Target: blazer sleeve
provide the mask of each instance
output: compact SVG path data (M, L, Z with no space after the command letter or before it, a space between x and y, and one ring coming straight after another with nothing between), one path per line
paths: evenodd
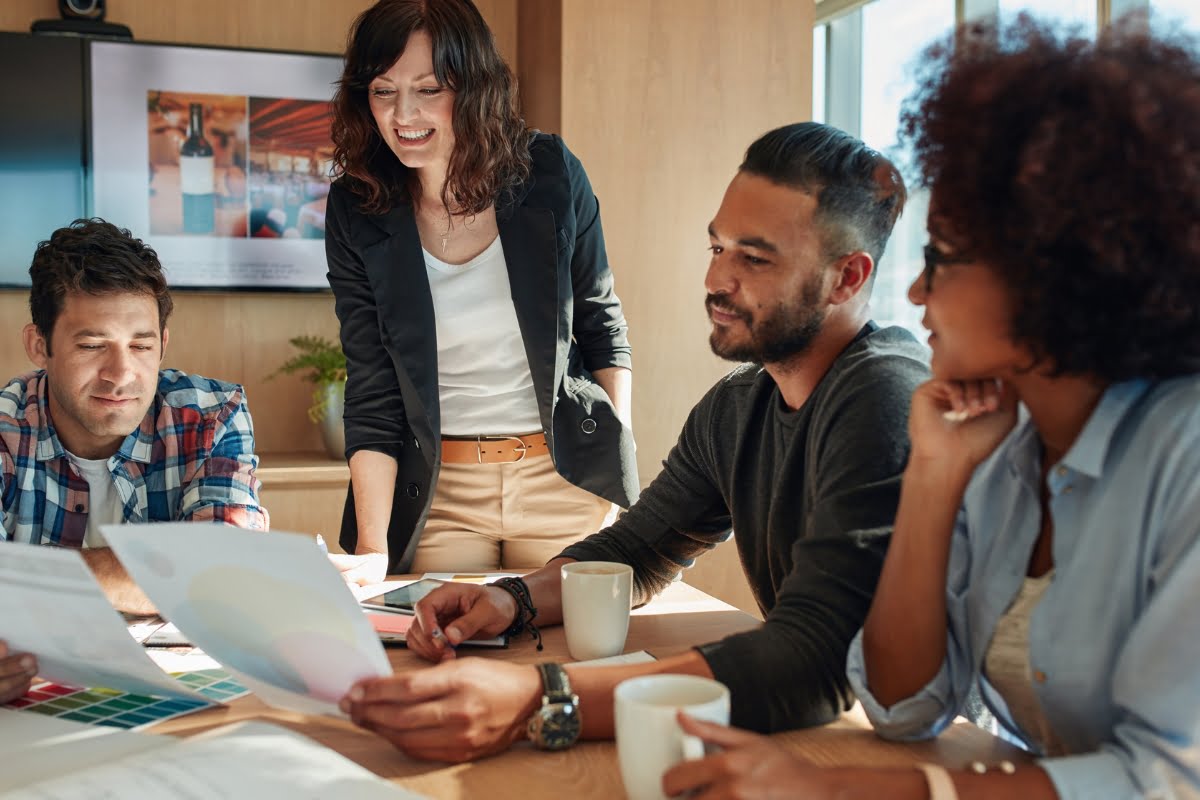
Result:
M569 181L576 225L571 264L574 304L572 333L580 350L584 366L590 371L610 367L631 368L632 362L626 322L620 302L614 290L614 284L606 253L598 202L582 164L556 135L555 139L561 148Z
M403 402L393 362L383 343L383 326L365 265L350 239L350 219L353 197L348 190L335 184L329 195L326 234L325 239L329 282L335 296L335 310L340 323L340 338L347 362L347 382L345 394L344 419L347 459L356 451L364 449L384 453L396 457L396 445L404 441L407 431Z

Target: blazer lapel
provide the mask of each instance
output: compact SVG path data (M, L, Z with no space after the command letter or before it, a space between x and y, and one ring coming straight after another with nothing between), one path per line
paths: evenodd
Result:
M364 263L374 290L382 331L394 359L403 372L397 375L405 402L405 411L409 425L428 459L436 454L436 431L440 431L440 416L438 396L438 370L433 303L418 232L411 207L403 206L368 220L388 235L362 249Z
M508 271L512 297L528 360L544 427L550 429L555 388L562 380L561 365L565 364L565 352L568 345L562 333L564 323L559 293L556 222L553 212L548 208L519 205L503 216L498 216L498 226Z

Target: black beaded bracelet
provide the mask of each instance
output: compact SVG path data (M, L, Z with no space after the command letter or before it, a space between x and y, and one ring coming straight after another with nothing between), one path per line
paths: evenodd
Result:
M515 600L517 607L516 616L512 624L503 634L507 637L512 637L528 629L532 638L536 639L538 652L543 650L542 636L533 621L538 613L532 602L531 594L527 585L523 579L515 577L504 577L491 584L508 592Z

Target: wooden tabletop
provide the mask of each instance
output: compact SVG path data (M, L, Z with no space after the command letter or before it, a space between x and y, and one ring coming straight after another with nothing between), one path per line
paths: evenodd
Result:
M612 742L585 742L561 753L540 752L524 743L499 756L468 764L454 765L411 761L383 740L344 721L327 717L313 717L270 709L253 695L233 702L230 706L189 715L156 725L154 732L187 735L245 719L263 719L297 730L376 773L427 797L465 800L482 797L521 800L570 797L574 800L607 800L624 796ZM1019 751L966 722L954 725L933 743L894 744L877 739L859 708L829 726L777 735L778 740L798 755L816 764L902 766L928 761L958 768L973 760L1020 759ZM685 584L677 582L650 604L633 612L625 651L645 650L659 658L687 651L692 646L755 627L760 623L748 615ZM569 661L562 627L544 630L544 652L538 653L532 641L522 636L505 649L477 649L471 655L519 663L534 663L545 660ZM426 664L403 648L388 648L389 659L397 672L421 667Z

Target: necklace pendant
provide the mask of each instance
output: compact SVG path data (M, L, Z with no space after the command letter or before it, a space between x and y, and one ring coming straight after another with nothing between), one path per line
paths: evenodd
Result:
M442 252L444 255L448 242L448 236L441 237Z

